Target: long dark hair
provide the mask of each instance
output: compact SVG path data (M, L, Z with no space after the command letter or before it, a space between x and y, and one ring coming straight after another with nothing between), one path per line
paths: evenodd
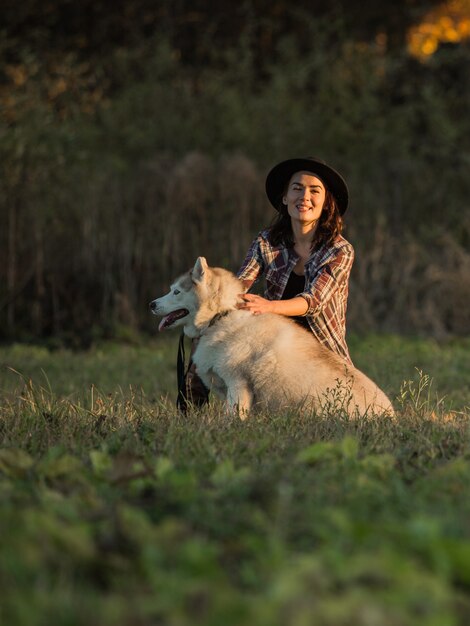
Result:
M330 245L338 235L340 235L343 229L343 220L338 208L335 198L329 190L325 188L325 199L323 208L312 244L312 249L318 247L323 244ZM278 214L274 219L269 229L269 241L273 246L283 245L289 248L293 248L295 243L291 223L291 219L287 211L287 206L280 201Z

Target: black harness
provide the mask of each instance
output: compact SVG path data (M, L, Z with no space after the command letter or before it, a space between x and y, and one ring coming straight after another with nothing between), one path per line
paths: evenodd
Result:
M184 412L187 406L186 391L186 377L189 369L192 363L191 358L186 368L185 358L184 331L182 331L179 341L177 356L177 394L176 405L178 409ZM214 326L219 320L227 315L231 311L227 310L216 314L210 321L207 328Z
M179 410L185 411L186 407L186 392L185 386L186 372L185 360L184 331L182 331L179 341L177 356L177 388L178 392L177 394L176 405Z
M186 377L192 362L190 357L188 365L186 368L186 352L184 346L184 331L182 331L178 345L178 353L176 359L176 375L178 390L178 394L176 398L176 408L177 408L184 412L187 404L186 397ZM207 326L208 329L215 324L221 319L230 313L230 311L223 311L219 313L216 313Z

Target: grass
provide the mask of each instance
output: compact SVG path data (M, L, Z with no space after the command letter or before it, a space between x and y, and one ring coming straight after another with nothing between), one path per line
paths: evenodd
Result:
M175 336L140 346L107 345L82 354L19 346L1 349L1 361L24 376L1 367L0 452L1 586L0 621L9 626L53 624L60 626L245 625L278 626L330 625L439 626L467 624L470 618L470 474L469 352L457 345L387 337L351 338L353 360L394 396L399 418L368 417L352 422L342 416L260 415L244 422L225 416L217 402L204 411L183 417L173 407Z
M0 388L5 392L16 391L22 380L31 381L36 385L51 387L54 392L61 396L76 398L89 394L93 386L105 394L112 393L118 389L127 391L131 388L142 389L150 396L159 396L175 392L176 378L176 356L177 336L140 345L107 343L95 347L89 351L77 352L66 349L50 351L47 347L18 344L0 349Z

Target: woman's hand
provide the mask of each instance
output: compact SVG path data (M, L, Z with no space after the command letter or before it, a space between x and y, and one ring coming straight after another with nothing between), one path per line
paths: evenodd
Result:
M261 315L259 314L274 312L274 302L266 299L260 296L253 294L239 294L239 298L243 301L241 303L237 304L237 308L243 310L249 311L255 315Z

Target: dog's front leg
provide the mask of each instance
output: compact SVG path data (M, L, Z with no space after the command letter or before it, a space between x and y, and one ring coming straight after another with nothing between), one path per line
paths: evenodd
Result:
M239 415L240 419L246 419L252 406L252 395L248 387L244 381L240 380L235 381L231 380L227 385L227 404L230 411Z

